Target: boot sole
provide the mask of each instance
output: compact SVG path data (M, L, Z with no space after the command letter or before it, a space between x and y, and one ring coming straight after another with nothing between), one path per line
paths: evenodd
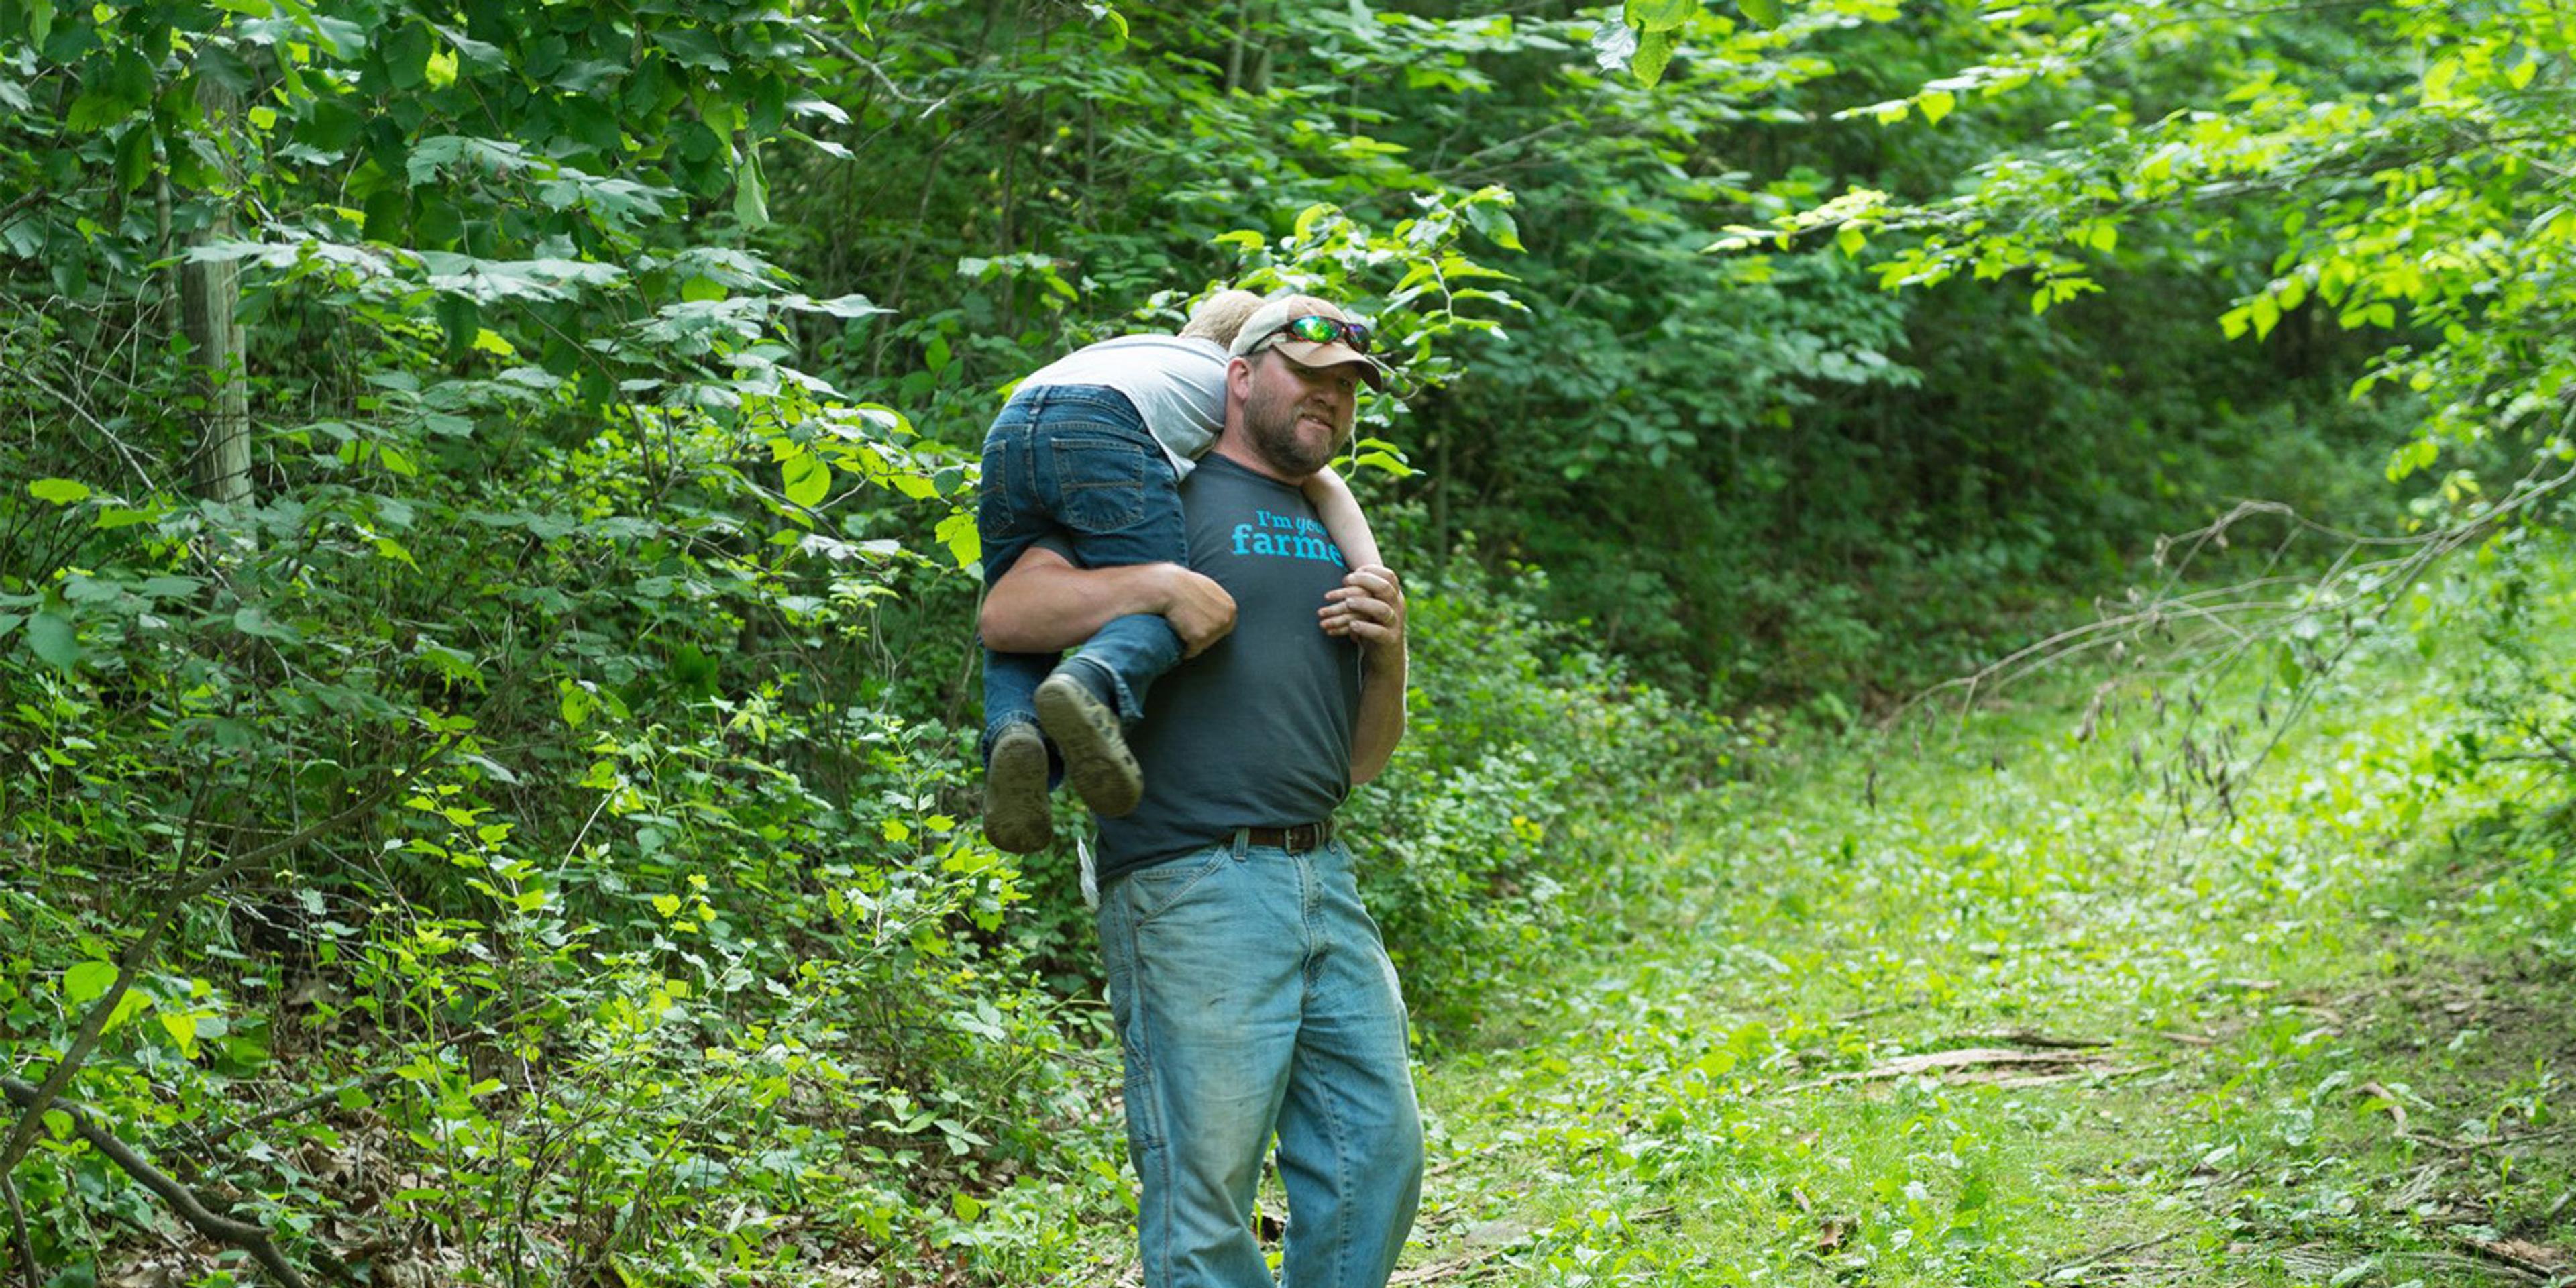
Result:
M1037 687L1035 701L1039 721L1065 760L1067 779L1090 808L1101 817L1121 817L1133 811L1141 801L1142 771L1127 745L1117 714L1070 676L1052 675Z
M996 743L986 777L984 824L985 837L998 849L1017 854L1035 853L1053 842L1051 811L1048 800L1048 759L1044 741L1032 732L1003 737Z

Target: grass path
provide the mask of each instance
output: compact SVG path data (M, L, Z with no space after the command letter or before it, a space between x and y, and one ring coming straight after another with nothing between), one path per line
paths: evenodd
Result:
M1399 1284L2565 1284L2576 1243L2576 1138L2559 1125L2576 1071L2576 885L2563 825L2515 819L2527 785L2500 775L2452 783L2449 720L2477 659L2438 674L2409 652L2357 671L2322 701L2224 814L2184 820L2148 790L2160 741L2151 712L2132 708L2077 744L2079 700L2032 691L1911 747L1857 742L1809 754L1675 830L1664 886L1634 935L1527 988L1471 1042L1430 1062L1421 1087L1434 1144L1419 1241ZM2267 736L2250 701L2210 714L2204 731L2237 721L2244 742Z

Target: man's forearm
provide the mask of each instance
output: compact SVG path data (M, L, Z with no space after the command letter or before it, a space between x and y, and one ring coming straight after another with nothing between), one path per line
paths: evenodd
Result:
M1031 550L992 588L978 621L987 647L1004 652L1056 652L1081 645L1113 619L1132 614L1167 613L1172 599L1171 583L1176 564L1151 564L1079 569L1043 550Z
M1382 772L1405 733L1407 708L1408 661L1401 643L1392 648L1392 658L1384 661L1372 654L1367 660L1363 674L1360 701L1353 735L1352 774L1354 785L1370 782Z

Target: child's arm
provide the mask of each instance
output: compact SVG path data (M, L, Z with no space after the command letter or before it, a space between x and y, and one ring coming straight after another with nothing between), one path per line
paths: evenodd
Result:
M1330 466L1321 469L1303 484L1304 494L1352 569L1384 564L1372 530L1347 483Z

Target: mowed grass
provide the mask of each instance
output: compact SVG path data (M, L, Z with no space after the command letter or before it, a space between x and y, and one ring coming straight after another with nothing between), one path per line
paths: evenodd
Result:
M1935 726L1838 742L1794 739L1758 782L1672 826L1658 878L1602 943L1497 1007L1477 1040L1428 1061L1420 1085L1434 1144L1419 1243L1399 1281L1552 1284L2540 1284L2560 1280L2576 1240L2575 1139L2556 1130L2576 1068L2576 940L2567 933L2576 886L2564 819L2545 816L2564 788L2529 766L2461 773L2462 692L2488 665L2472 639L2394 640L2329 685L2256 774L2181 810L2161 788L2185 767L2186 705L2177 691L2160 708L2135 688L2079 742L2093 677L2026 689ZM2224 737L2240 760L2272 737L2280 706L2251 681L2207 702L2188 727L2203 754Z

